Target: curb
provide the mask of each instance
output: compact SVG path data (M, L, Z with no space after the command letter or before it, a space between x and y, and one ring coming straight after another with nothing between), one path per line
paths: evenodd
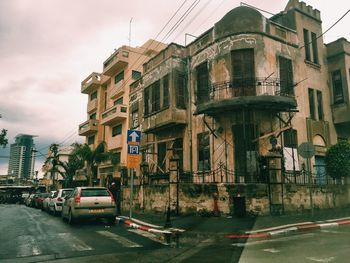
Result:
M130 219L132 220L123 217L116 217L116 221L117 220L122 223L123 223L128 226L132 228L133 228L145 231L152 233L159 234L171 234L172 232L168 230L164 230L148 227L150 226L147 226L135 223L132 221L134 219Z
M350 225L350 219L340 219L339 221L335 220L333 221L329 220L321 222L311 223L313 222L308 222L300 223L299 225L295 224L294 226L287 225L274 228L275 230L271 231L267 231L272 229L273 228L259 230L252 232L247 232L243 234L237 234L227 235L224 237L232 239L241 238L262 238L271 237L279 235L283 235L294 232L314 230L318 229L322 229L333 228L345 225Z

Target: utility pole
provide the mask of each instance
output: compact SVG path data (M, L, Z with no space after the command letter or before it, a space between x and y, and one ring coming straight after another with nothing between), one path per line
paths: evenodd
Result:
M52 166L51 174L52 182L52 188L54 189L56 187L55 180L55 168L58 162L58 144L52 143L49 149L53 155L51 158Z

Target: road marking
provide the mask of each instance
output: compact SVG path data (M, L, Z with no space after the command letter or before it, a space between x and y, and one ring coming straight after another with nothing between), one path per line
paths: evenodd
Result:
M281 251L274 248L266 248L268 249L263 249L263 251L273 253L278 253Z
M339 234L344 234L344 232L331 230L321 230L322 233L326 233Z
M130 229L127 231L140 235L149 239L155 242L157 242L164 245L170 245L165 242L161 241L156 235L149 232L144 231L137 229Z
M99 234L112 239L116 241L124 247L142 247L142 245L140 245L126 238L110 232L108 231L95 231Z
M325 263L333 261L335 258L336 257L322 258L308 257L306 258L312 261Z
M33 236L25 235L18 237L18 250L17 257L21 257L36 256L41 254L41 250L40 249L36 243L36 241Z
M89 246L84 242L78 238L74 236L70 233L58 233L58 237L62 239L66 245L67 245L74 251L84 251L93 250L93 248Z
M244 243L233 243L232 246L241 247L245 247L250 246L263 244L267 243L278 242L283 242L298 239L303 238L307 238L315 235L312 233L307 233L309 234L298 235L294 236L284 237L273 239L262 240L254 241Z

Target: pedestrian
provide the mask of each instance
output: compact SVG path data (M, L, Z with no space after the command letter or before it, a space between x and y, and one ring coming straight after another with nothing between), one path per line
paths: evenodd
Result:
M120 188L119 190L115 182L112 182L112 183L109 189L111 193L112 194L115 201L116 207L116 214L119 215L120 215L121 211L120 210Z

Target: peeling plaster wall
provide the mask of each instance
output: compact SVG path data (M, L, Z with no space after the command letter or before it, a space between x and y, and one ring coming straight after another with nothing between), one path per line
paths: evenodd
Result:
M203 213L209 213L214 211L214 193L218 193L218 203L219 211L224 214L233 214L234 199L239 193L241 197L245 197L247 212L260 215L268 215L270 211L267 185L263 184L245 185L208 184L180 184L179 201L180 213L184 214ZM142 191L139 187L135 187L133 203L136 210L144 208L145 211L165 213L169 200L169 190L168 185L153 185L144 187L142 199ZM314 209L321 209L349 207L350 203L349 195L350 191L350 186L315 186L313 189L313 197ZM300 213L310 209L310 198L308 186L296 185L284 185L284 208L286 213ZM130 195L129 188L124 188L122 205L124 210L129 210L129 199ZM171 191L171 208L174 212L176 208L176 198L175 191Z

